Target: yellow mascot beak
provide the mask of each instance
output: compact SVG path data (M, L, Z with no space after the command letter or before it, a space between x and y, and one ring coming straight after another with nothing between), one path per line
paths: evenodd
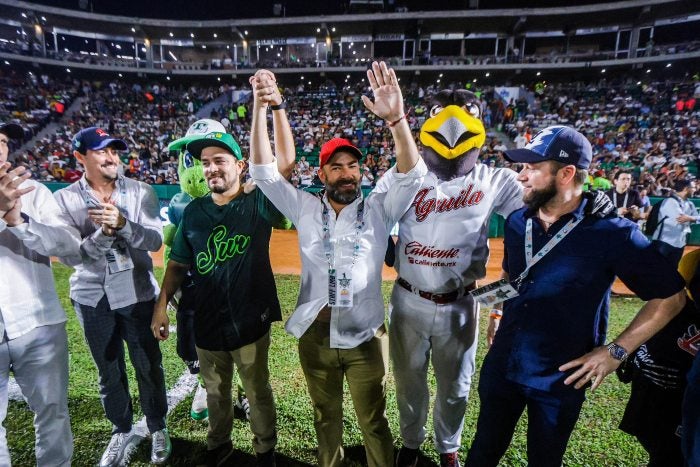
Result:
M468 113L463 108L456 105L449 105L433 117L428 119L423 125L420 132L420 140L422 144L433 149L439 155L450 160L460 156L474 148L479 148L485 143L486 133L482 122Z

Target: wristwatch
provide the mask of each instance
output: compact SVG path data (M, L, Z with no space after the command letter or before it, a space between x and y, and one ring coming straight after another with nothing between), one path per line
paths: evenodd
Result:
M607 345L607 349L612 358L621 362L624 362L628 357L628 353L626 349L619 345L613 342Z
M285 101L284 97L279 105L270 105L270 109L273 111L279 110L286 109L286 99Z

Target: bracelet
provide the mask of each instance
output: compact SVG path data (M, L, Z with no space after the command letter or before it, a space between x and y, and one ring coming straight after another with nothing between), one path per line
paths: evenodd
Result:
M401 120L406 119L409 114L411 109L409 109L404 115L395 121L387 123L388 127L393 127L398 124Z
M286 100L283 99L281 103L278 105L270 105L270 109L273 111L281 110L286 109Z

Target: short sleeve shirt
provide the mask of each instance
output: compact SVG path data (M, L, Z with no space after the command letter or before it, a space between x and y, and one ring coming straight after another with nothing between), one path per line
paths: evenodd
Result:
M282 216L263 194L261 190L257 189L249 194L242 193L226 205L220 206L214 203L210 195L193 200L186 208L174 240L170 257L174 261L191 265L194 285L188 291L190 303L195 312L195 342L198 347L208 350L231 351L256 341L268 331L271 323L282 318L269 256L269 247L272 225L280 221Z
M545 232L537 220L533 219L533 254L537 253L573 217L583 217L583 221L532 268L519 289L520 295L505 302L503 318L497 336L484 364L514 382L545 391L567 391L572 390L563 384L566 374L557 370L559 366L583 355L605 342L608 320L610 290L616 275L643 300L668 297L683 289L684 281L671 265L667 263L635 225L626 219L615 217L600 219L583 215L585 199L577 210L561 218ZM525 251L525 232L527 219L534 215L523 207L507 218L504 239L505 255L503 267L513 280L526 268Z

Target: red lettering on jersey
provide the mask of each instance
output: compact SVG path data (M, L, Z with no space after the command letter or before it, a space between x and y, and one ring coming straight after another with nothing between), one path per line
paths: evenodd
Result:
M423 222L433 211L438 213L451 211L471 206L476 205L484 198L484 194L481 190L474 191L474 185L470 184L466 190L461 190L457 196L437 201L435 198L426 198L428 194L435 187L423 188L417 193L411 206L415 209L417 222Z
M457 258L460 250L458 248L444 249L438 249L433 246L425 246L416 241L411 241L405 246L404 253L407 255L420 256L430 258L446 259L451 258ZM409 262L414 262L410 259L409 257Z

